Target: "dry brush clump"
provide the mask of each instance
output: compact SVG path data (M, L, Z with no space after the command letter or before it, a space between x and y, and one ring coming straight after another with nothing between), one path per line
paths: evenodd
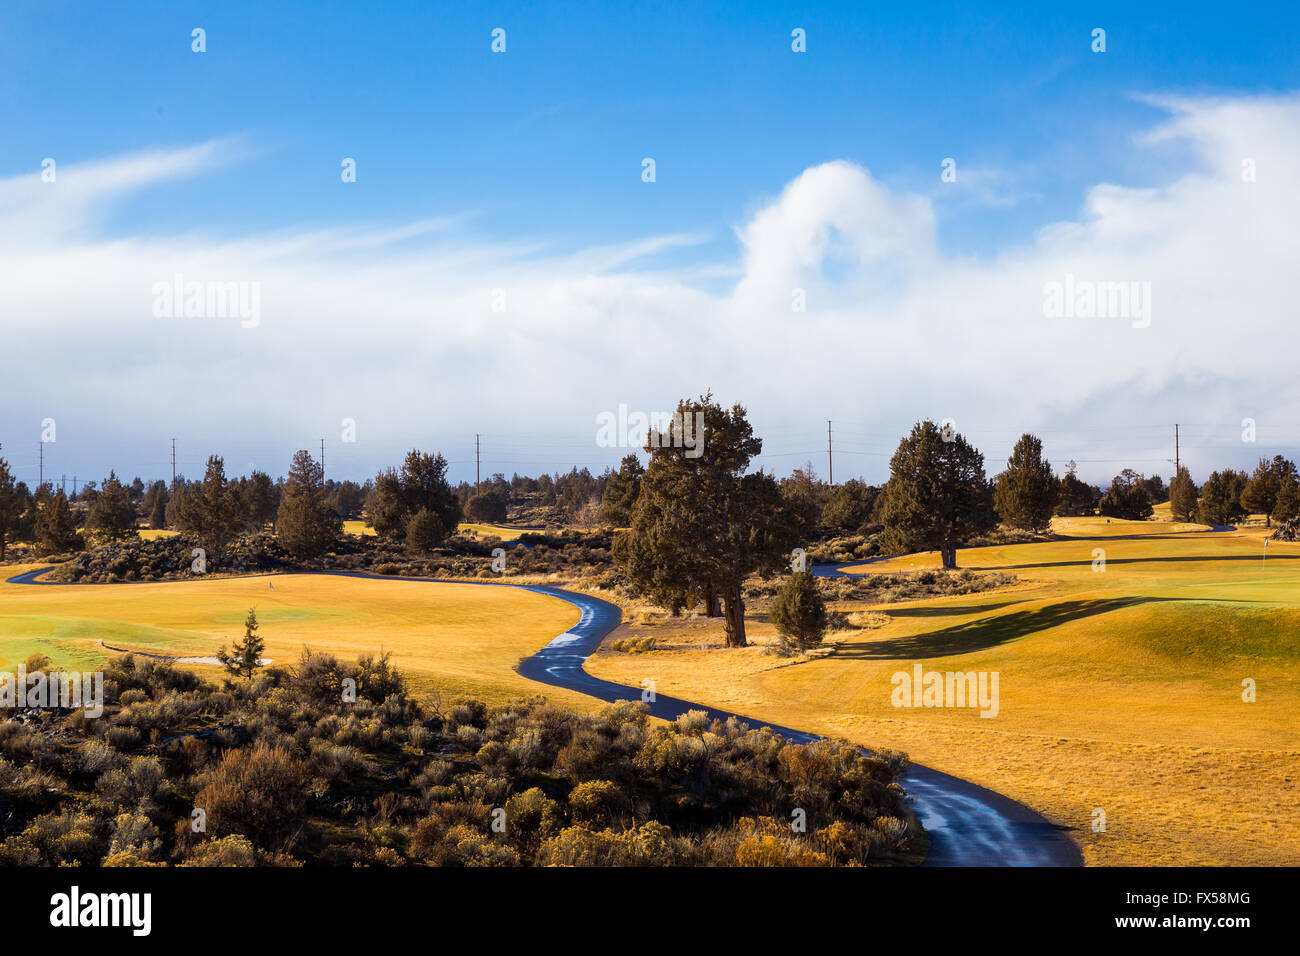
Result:
M500 578L492 568L493 548L504 547L507 553L506 576L553 574L583 575L602 579L606 585L615 586L621 579L614 571L609 532L568 530L555 534L523 534L517 544L506 544L497 539L454 534L439 546L421 552L380 537L340 537L327 552L311 557L295 557L269 532L238 534L217 553L206 553L203 573L259 573L305 571L354 571L396 576L459 578ZM195 576L194 551L201 543L196 535L186 533L154 539L130 538L92 547L59 564L49 575L49 580L72 583L173 580Z
M820 578L818 582L828 602L845 602L886 603L955 595L968 595L1007 586L1015 583L1017 579L1014 575L1003 572L976 573L967 568L955 571L933 570L862 575L834 578Z
M642 703L612 703L593 716L575 713L537 699L496 707L466 700L445 708L415 703L386 657L366 657L352 664L306 650L297 664L215 684L159 661L125 655L106 667L104 715L26 711L0 723L0 864L142 866L448 865L850 865L907 862L921 837L905 810L899 779L906 759L893 753L869 755L844 740L794 746L773 733L693 712L668 725L652 725Z

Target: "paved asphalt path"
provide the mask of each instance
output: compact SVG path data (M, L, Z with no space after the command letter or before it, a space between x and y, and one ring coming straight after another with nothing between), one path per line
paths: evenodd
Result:
M932 842L924 866L1082 866L1081 852L1065 832L1025 806L992 791L920 765L910 764L902 782L918 815ZM597 598L551 586L513 585L503 582L457 582L519 588L563 600L577 607L582 615L576 626L555 638L535 654L520 661L517 671L523 676L543 684L561 687L611 702L642 699L643 690L603 680L588 674L582 665L622 620L619 607ZM685 700L657 694L648 705L652 715L671 721L690 710L702 710L721 721L733 716L753 726L766 726L795 743L809 743L820 736ZM58 583L37 580L48 568L42 568L8 579L8 583L51 585ZM837 576L843 573L834 566L813 566L817 576ZM341 571L344 576L371 577L375 576ZM442 579L398 578L440 583Z

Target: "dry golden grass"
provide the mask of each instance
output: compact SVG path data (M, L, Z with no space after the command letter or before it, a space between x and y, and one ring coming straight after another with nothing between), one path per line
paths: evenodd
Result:
M506 542L516 540L523 534L531 530L535 532L539 529L518 528L501 525L469 522L460 524L457 530L463 533L470 533L480 537L496 537Z
M468 695L495 702L540 693L573 706L592 707L591 698L543 687L514 673L516 663L571 627L579 619L576 607L554 598L512 588L321 575L291 574L140 584L45 586L0 584L0 667L11 668L33 653L45 653L57 665L84 669L106 659L100 642L149 653L183 656L210 656L222 642L239 638L248 607L256 607L268 657L277 663L293 663L306 645L351 661L361 653L387 651L421 697L437 691L445 702ZM27 569L6 567L6 579ZM192 665L215 676L217 667Z
M917 761L1007 793L1073 829L1090 864L1300 864L1300 639L1300 545L1272 543L1263 562L1263 529L1214 534L1173 523L1066 519L1053 526L1066 540L959 551L963 568L1011 571L1020 583L980 594L876 605L844 605L841 609L888 614L885 626L834 633L831 655L785 660L764 652L776 635L759 614L750 634L760 647L722 650L716 621L642 622L613 636L655 636L657 650L639 655L600 652L587 666L597 676L635 685L652 677L659 692L732 709L765 720L906 751ZM919 661L927 671L997 671L1001 712L991 720L974 710L894 708L890 677ZM870 573L938 567L932 553L859 566ZM1245 677L1257 682L1258 702L1241 701ZM1093 810L1107 812L1107 831L1092 833ZM1105 550L1106 571L1093 571L1096 548Z
M470 522L464 522L459 525L457 529L459 533L466 533L481 537L495 536L504 541L513 541L530 529L522 528L514 528L505 526ZM342 525L344 533L359 537L374 536L378 533L373 527L367 526L364 520L353 519L344 521Z

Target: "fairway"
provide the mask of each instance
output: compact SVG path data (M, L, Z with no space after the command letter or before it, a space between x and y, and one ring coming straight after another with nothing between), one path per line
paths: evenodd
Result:
M1091 864L1294 864L1300 862L1300 723L1300 545L1271 542L1264 562L1264 528L1211 533L1194 525L1059 518L1053 528L1068 539L958 551L961 568L1014 573L1017 584L973 595L871 605L889 617L881 628L834 633L835 650L824 659L793 662L753 649L701 648L704 622L621 629L612 636L654 635L668 650L637 654L601 652L588 665L594 675L635 685L652 678L660 693L682 696L812 731L842 734L867 744L905 750L916 761L1006 793L1071 828ZM1000 711L990 720L973 709L893 707L891 676L920 662L927 671L986 671L1000 674ZM936 554L919 554L849 568L861 574L938 568ZM761 643L775 632L757 613L752 636ZM1242 702L1242 681L1255 681L1257 702ZM1093 831L1096 810L1105 812L1105 829Z
M358 578L333 575L290 574L161 583L48 586L0 583L0 667L11 669L35 652L48 655L56 665L85 670L102 662L108 653L99 642L143 652L179 656L211 656L220 644L238 639L249 607L256 607L267 656L277 664L293 664L306 646L352 661L360 653L389 651L419 697L436 690L445 702L472 696L491 701L538 694L543 688L513 672L517 663L575 624L578 610L560 599L509 587ZM547 688L547 696L574 705L591 705L588 697ZM193 665L215 678L220 673L215 666ZM6 578L27 569L5 568Z

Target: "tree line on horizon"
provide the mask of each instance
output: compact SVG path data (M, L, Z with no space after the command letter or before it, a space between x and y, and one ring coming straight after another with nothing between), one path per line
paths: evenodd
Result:
M988 479L982 454L961 435L927 420L916 424L891 456L889 480L879 488L854 479L832 487L818 481L810 465L783 480L748 466L763 450L740 404L725 410L708 394L678 403L676 423L703 415L705 440L702 454L693 454L669 432L646 440L647 466L631 454L608 479L600 513L606 523L623 529L614 537L614 562L639 591L674 613L688 607L703 607L705 615L722 617L727 646L746 645L743 582L754 574L765 578L792 567L793 551L827 534L877 531L887 553L938 551L943 570L956 569L956 549L1002 526L1039 535L1047 531L1053 516L1097 516L1140 521L1152 516L1155 504L1168 500L1175 517L1219 526L1260 511L1271 521L1291 521L1300 511L1300 478L1293 463L1281 457L1261 462L1252 476L1229 470L1214 472L1199 490L1183 466L1167 489L1162 478L1124 469L1104 491L1079 480L1073 461L1060 477L1043 455L1041 439L1026 433L1018 440L1003 471ZM810 615L808 571L795 570L785 603L805 606Z
M494 475L482 483L451 485L444 456L416 450L363 484L324 481L322 466L304 449L294 454L287 477L274 481L264 471L228 480L221 456L210 456L203 480L125 484L112 472L103 482L83 487L75 512L63 490L47 482L32 494L0 457L0 561L9 541L32 542L38 555L54 555L136 536L143 515L151 526L192 533L216 562L235 535L268 531L291 556L305 559L323 554L339 543L343 518L363 517L381 539L422 554L444 545L465 519L499 523L524 500L538 499L572 519L615 529L614 561L636 588L674 611L701 604L708 615L723 617L728 643L745 644L743 582L752 575L771 576L787 565L793 549L835 535L875 532L887 552L938 551L943 569L956 568L956 549L1001 526L1041 534L1055 515L1145 520L1166 499L1175 518L1222 526L1257 512L1271 521L1288 522L1300 514L1300 473L1288 458L1261 459L1253 475L1229 469L1214 472L1199 489L1184 466L1169 483L1125 468L1105 491L1078 479L1073 461L1060 477L1043 456L1041 439L1027 433L1018 440L1004 470L989 480L982 455L964 436L924 420L902 439L890 462L890 478L879 487L854 478L832 487L818 479L810 464L781 480L763 470L748 470L763 448L740 404L724 409L709 394L679 403L676 423L702 415L707 439L700 454L671 434L647 440L648 465L634 453L601 476L582 470L537 477Z
M412 452L400 469L386 469L366 482L323 480L306 463L314 460L305 449L294 456L289 475L274 479L263 470L227 479L223 457L210 456L202 480L132 480L129 484L112 472L102 482L88 481L71 494L52 480L33 490L14 476L7 462L0 456L0 562L5 560L10 542L30 543L41 556L69 553L87 546L127 539L145 528L196 533L214 544L216 553L237 534L267 531L280 538L281 505L287 491L305 490L307 499L295 498L287 510L292 527L286 534L296 553L310 553L329 536L320 525L365 518L385 538L425 551L446 541L463 519L495 524L506 522L508 512L527 503L541 508L548 523L571 520L594 525L608 474L594 475L586 468L537 477L494 474L479 483L448 483L444 456ZM406 526L426 506L413 536ZM453 498L462 506L454 513L447 503ZM411 501L423 495L419 506L409 507Z

